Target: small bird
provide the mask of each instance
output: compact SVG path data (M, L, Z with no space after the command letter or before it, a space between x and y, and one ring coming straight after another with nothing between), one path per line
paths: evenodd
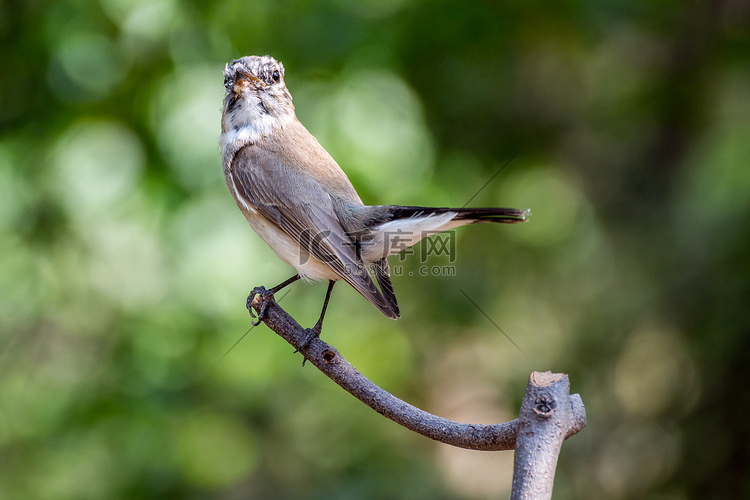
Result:
M224 71L225 90L220 141L223 169L228 187L239 208L255 232L282 260L295 268L298 274L269 290L259 286L250 293L247 304L251 314L250 301L260 293L264 300L256 324L262 320L268 303L276 292L297 280L330 280L319 320L309 332L303 349L320 331L334 284L339 280L345 280L386 316L393 319L401 316L391 281L387 257L415 244L425 236L464 225L482 222L516 223L525 221L529 211L504 208L439 208L392 205L369 206L364 204L346 175L336 162L297 118L291 95L284 82L284 65L270 56L247 56L228 63ZM380 287L374 284L370 271Z

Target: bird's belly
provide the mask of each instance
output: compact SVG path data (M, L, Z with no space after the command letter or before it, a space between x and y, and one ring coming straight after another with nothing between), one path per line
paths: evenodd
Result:
M250 214L246 217L252 228L265 243L285 262L295 268L304 280L338 280L342 278L329 267L300 247L299 243L294 240L284 232L268 222L258 214Z

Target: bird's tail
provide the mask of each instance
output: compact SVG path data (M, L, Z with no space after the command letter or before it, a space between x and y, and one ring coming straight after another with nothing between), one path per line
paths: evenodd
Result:
M438 216L450 213L456 215L451 219L456 222L460 221L466 224L485 222L506 223L512 223L525 222L531 214L529 209L525 210L506 208L462 208L403 206L392 206L393 220Z
M487 222L502 223L517 223L526 221L530 214L530 210L524 210L505 208L457 208L404 206L367 207L376 211L377 216L361 245L361 254L364 261L370 263L395 254L415 244L426 237L464 225Z

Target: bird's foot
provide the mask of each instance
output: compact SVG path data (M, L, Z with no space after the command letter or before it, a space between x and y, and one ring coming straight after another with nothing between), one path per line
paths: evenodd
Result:
M307 334L302 344L293 352L296 353L307 349L309 345L312 340L319 337L321 332L322 327L322 323L318 322L313 328L306 329ZM302 366L304 367L307 360L306 355L303 360Z
M257 326L265 319L268 306L274 299L274 295L273 291L267 290L262 286L253 288L253 289L247 297L246 306L252 319L256 317L253 311L252 303L256 296L260 296L261 304L260 309L257 316L257 321L251 320L252 326Z
M296 353L306 349L309 345L312 340L319 337L322 329L322 325L319 321L313 328L306 329L307 334L304 340L300 346L294 351Z

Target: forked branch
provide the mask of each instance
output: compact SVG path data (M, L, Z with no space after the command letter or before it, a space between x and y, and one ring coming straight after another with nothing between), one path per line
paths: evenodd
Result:
M521 412L521 418L505 423L482 425L455 422L426 412L397 398L372 382L355 369L337 350L318 338L313 338L307 347L300 351L307 360L347 391L379 413L408 429L440 442L462 448L477 450L515 450L519 427L526 429L535 422L547 420L554 415L554 423L560 442L577 433L586 425L585 409L580 397L576 394L569 396L569 386L567 376L561 375L551 380L547 374L532 374L522 408L531 412L527 418ZM297 349L306 341L308 332L272 300L267 301L263 323ZM263 300L262 295L257 295L250 304L259 313ZM558 444L552 464L552 477L559 450ZM533 469L526 467L524 471L536 473Z

